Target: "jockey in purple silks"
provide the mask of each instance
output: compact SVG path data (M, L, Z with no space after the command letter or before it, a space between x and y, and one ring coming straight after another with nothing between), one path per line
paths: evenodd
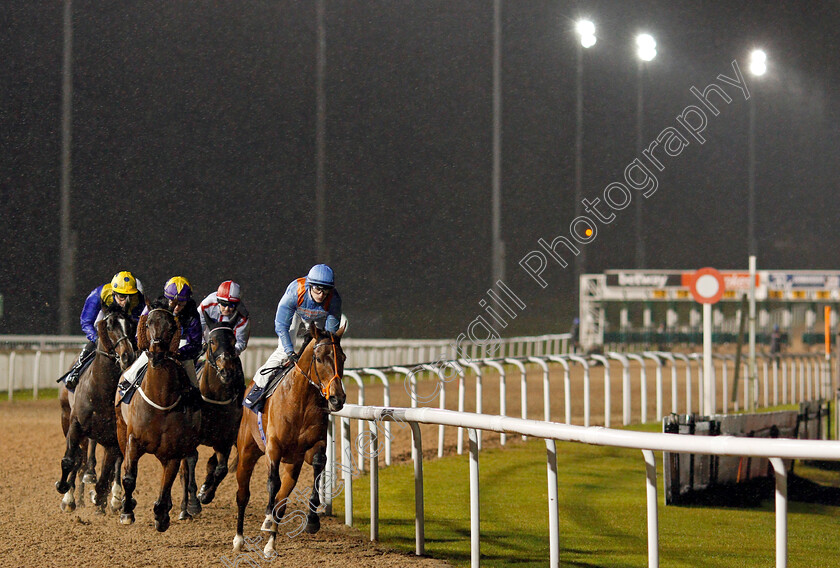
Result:
M181 335L180 346L175 356L181 363L196 393L198 389L195 367L195 359L201 354L202 336L200 319L195 301L191 298L192 294L192 289L188 280L180 275L169 279L165 285L163 294L169 303L169 308L173 313L180 327ZM148 354L144 351L123 375L124 380L133 385L135 381L139 370L148 363ZM144 315L148 313L148 306L143 311Z

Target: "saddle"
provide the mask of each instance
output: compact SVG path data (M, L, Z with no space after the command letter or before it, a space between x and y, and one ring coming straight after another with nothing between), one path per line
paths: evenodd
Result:
M134 394L141 384L148 367L148 362L139 368L137 372L136 377L133 383L124 378L118 385L118 399L116 406L122 403L129 404Z
M294 364L288 366L275 368L267 384L262 397L263 400L267 400L273 393L285 377L294 367Z

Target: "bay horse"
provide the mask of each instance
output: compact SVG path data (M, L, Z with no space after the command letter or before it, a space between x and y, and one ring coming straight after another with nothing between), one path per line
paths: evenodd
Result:
M201 408L185 403L190 386L185 372L175 357L180 341L180 328L166 301L159 299L150 304L150 311L140 318L138 325L138 349L148 350L149 362L143 382L128 404L119 404L116 410L118 440L124 455L124 473L122 481L124 492L120 523L131 524L135 521L134 510L136 503L133 494L136 487L137 468L140 457L148 452L155 455L164 468L159 495L154 507L155 527L160 532L166 531L170 525L169 512L172 508L171 489L182 459L192 460L192 468L197 460L197 448L201 417Z
M244 542L243 529L245 512L250 496L249 486L254 467L260 456L268 454L268 501L265 520L260 529L271 533L264 551L267 558L273 554L277 527L285 514L287 499L294 489L304 461L313 467L314 480L305 530L312 534L320 529L320 521L316 511L320 503L319 485L326 463L326 441L329 413L341 410L346 399L342 381L345 357L340 345L340 339L345 329L344 325L334 334L321 332L311 323L308 331L312 339L306 346L294 368L282 380L272 395L267 399L263 413L244 412L237 439L238 464L237 473L238 490L236 497L238 509L237 528L233 543L235 552L240 552Z
M93 496L94 504L104 513L108 487L123 458L117 438L115 417L113 411L113 401L121 372L133 363L137 355L133 344L134 324L129 315L117 307L109 307L105 309L106 316L97 323L97 347L93 362L82 374L74 393L70 393L65 387L60 390L60 403L62 411L62 425L66 438L66 450L61 462L62 477L56 484L56 490L65 495L61 509L72 511L75 507L72 490L77 473L83 463L89 440L92 448L95 441L105 447L105 459ZM116 510L120 496L119 484L115 483L112 489L111 509Z
M205 480L197 496L201 504L209 504L213 499L218 486L228 473L228 461L232 446L236 443L237 435L243 411L242 402L244 391L244 374L241 362L236 349L236 339L233 327L236 322L217 322L205 312L204 317L209 330L206 352L206 362L198 374L198 380L203 402L202 406L200 444L213 447L214 453L207 462Z

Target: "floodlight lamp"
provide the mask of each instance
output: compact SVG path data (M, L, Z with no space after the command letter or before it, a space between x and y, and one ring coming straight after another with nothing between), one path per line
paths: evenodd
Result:
M751 73L756 76L760 76L767 72L766 57L766 53L761 50L754 50L750 56L750 60L749 69Z
M588 20L579 20L576 24L576 31L582 38L588 36L594 36L595 32L595 27L594 23Z

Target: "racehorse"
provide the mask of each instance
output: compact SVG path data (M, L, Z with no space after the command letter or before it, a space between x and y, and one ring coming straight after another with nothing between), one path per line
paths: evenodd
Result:
M230 322L218 323L205 313L204 317L210 331L207 343L206 356L206 363L199 372L198 379L203 401L202 406L200 444L213 447L214 453L207 462L206 477L197 497L202 504L209 504L213 499L218 486L228 472L228 460L232 447L235 443L243 411L242 398L244 391L244 375L240 359L236 351L236 337Z
M128 404L120 404L116 410L118 440L124 455L124 472L122 483L125 492L120 520L121 524L133 524L136 502L133 497L136 484L138 461L145 453L155 454L164 469L159 496L154 506L155 526L160 533L166 531L170 525L169 512L172 508L171 489L182 459L192 460L193 469L197 456L198 437L201 419L201 410L186 403L185 399L190 387L186 374L174 356L178 349L180 338L180 328L166 302L159 299L151 304L149 313L141 317L138 327L138 348L149 350L149 364L143 382Z
M75 507L72 490L77 472L84 461L88 440L99 442L105 449L105 458L100 476L96 484L94 503L104 513L109 483L122 460L122 454L117 440L116 425L113 409L113 401L121 371L126 369L134 362L136 355L133 343L134 325L129 316L117 308L106 308L106 316L97 323L98 338L95 357L91 365L84 372L74 393L69 393L65 387L61 390L62 424L66 438L66 450L61 462L62 475L55 488L66 497L62 502L62 509L72 511ZM111 509L116 510L120 496L119 484L115 483L112 489Z
M237 528L233 544L235 552L240 552L244 542L243 529L245 512L250 496L249 484L257 460L265 453L268 457L268 501L265 520L261 529L271 533L264 552L267 557L273 554L277 528L286 510L287 499L295 487L304 461L313 467L314 480L305 530L313 534L321 528L317 511L320 501L318 488L326 463L326 441L329 413L341 410L346 400L342 379L345 357L339 343L345 327L341 327L335 334L321 332L311 323L308 331L312 339L306 346L294 368L284 377L274 393L266 401L263 413L244 412L237 439L238 462L237 471L238 492L236 497L238 509ZM281 479L280 468L282 463L283 470Z

